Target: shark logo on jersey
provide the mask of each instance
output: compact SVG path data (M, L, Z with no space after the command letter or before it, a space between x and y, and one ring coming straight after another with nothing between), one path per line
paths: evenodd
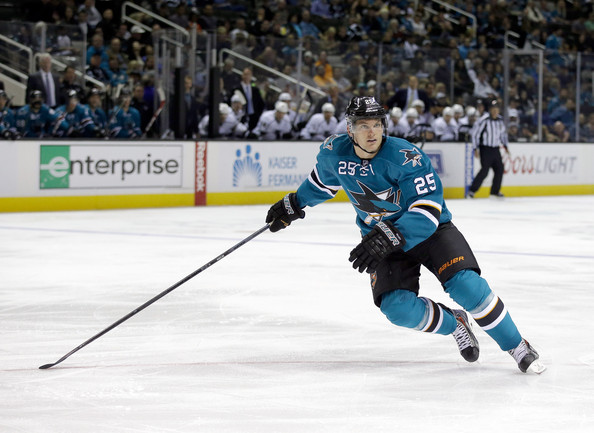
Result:
M405 160L402 165L406 165L407 163L412 162L412 166L415 167L418 165L421 166L421 154L417 150L413 148L414 149L404 149L399 151L404 154L406 159Z
M364 220L366 224L370 224L374 220L378 222L384 218L393 215L401 210L399 203L401 195L401 189L394 193L392 188L376 193L364 184L357 180L357 183L361 189L362 194L348 190L354 200L353 204L358 209L364 212L368 215Z
M333 145L332 143L335 137L336 139L337 135L338 134L333 134L325 139L322 146L324 149L333 150Z

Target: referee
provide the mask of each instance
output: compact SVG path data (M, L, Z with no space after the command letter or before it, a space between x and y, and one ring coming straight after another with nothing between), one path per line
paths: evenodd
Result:
M490 169L493 169L494 175L490 193L491 197L503 198L504 196L500 191L504 169L502 158L500 150L500 146L504 147L506 152L509 153L508 146L508 138L505 124L502 116L500 116L500 109L498 101L495 99L488 103L489 114L480 119L472 136L475 158L480 156L481 168L469 188L468 197L473 198L485 179Z

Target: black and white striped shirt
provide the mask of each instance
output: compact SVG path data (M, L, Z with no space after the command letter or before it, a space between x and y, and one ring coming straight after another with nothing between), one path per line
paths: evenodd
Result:
M508 141L508 137L506 128L503 117L499 115L494 119L489 115L479 120L472 136L472 140L474 148L481 146L498 147L502 145L507 149Z

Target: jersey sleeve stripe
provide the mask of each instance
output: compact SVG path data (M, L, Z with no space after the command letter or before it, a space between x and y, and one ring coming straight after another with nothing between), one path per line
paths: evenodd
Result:
M416 212L420 213L428 218L432 222L437 226L439 225L439 221L441 214L441 207L438 203L428 200L418 200L411 205L408 210L412 212Z
M333 197L335 196L340 188L339 186L328 186L323 183L320 179L315 167L310 174L308 178L309 181L320 190L325 192Z
M409 209L416 206L423 205L434 207L436 209L441 213L442 209L442 207L439 203L429 200L418 200L416 201L410 205Z
M420 207L416 207L409 210L412 212L416 212L419 213L423 215L427 218L437 227L439 224L439 219L433 214L436 212L432 212Z

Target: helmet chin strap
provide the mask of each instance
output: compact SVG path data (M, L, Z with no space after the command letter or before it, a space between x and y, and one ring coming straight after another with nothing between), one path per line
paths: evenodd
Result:
M374 155L378 153L381 149L383 146L385 139L386 138L382 135L381 143L377 150L375 152L371 152L365 149L359 145L356 141L352 135L351 138L351 139L355 146L362 150L364 152L370 155Z
M364 152L370 155L372 155L376 154L379 150L379 148L374 152L367 151L367 150L362 147L353 139L353 142L355 146L356 146Z

